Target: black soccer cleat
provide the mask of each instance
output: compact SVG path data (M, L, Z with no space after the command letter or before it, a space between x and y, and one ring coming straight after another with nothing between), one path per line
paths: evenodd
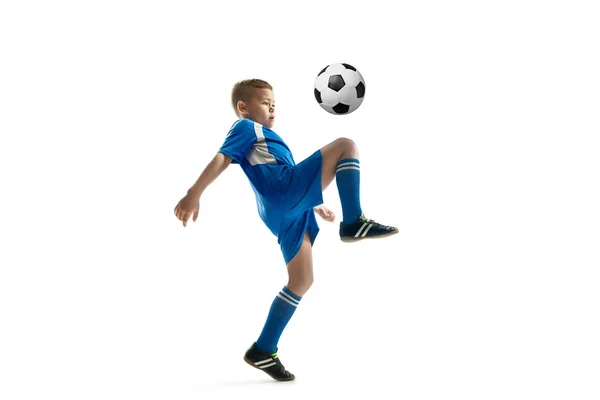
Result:
M362 213L359 218L354 223L348 224L341 222L339 231L340 237L343 242L353 242L369 238L381 238L393 235L399 232L397 228L380 224L372 220L365 217Z
M269 353L261 352L257 347L256 342L246 351L244 358L245 362L254 367L263 371L276 380L281 381L290 381L295 379L294 375L285 369L278 357L277 352L273 353Z

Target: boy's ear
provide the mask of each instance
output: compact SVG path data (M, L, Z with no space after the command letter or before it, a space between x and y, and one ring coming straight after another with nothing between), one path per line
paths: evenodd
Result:
M237 109L239 113L243 115L247 113L247 108L245 102L241 100L240 99L237 103Z

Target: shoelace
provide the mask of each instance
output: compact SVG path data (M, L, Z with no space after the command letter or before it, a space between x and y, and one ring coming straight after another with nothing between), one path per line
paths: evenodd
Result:
M376 223L375 221L368 218L363 215L362 216L361 214L360 219L363 221L367 223L372 222L373 224L377 224Z
M362 215L361 214L360 219L363 221L367 223L372 223L374 226L375 227L380 229L391 230L391 227L386 226L376 222L377 221L364 217L366 216Z

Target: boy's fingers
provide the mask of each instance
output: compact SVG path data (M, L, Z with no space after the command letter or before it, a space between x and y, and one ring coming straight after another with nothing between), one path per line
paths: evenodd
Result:
M193 221L195 222L197 220L198 214L198 210L196 210L193 215Z

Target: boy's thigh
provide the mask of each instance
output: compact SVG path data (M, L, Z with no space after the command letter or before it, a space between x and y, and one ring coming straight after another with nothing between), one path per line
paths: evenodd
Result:
M287 264L289 271L298 270L296 271L304 270L308 267L312 267L312 242L310 234L307 229L304 234L300 246L298 250Z
M308 246L308 251L312 251L312 245L316 239L319 229L313 210L307 210L299 217L291 219L285 219L282 224L279 235L279 242L286 266L299 255L302 248Z
M322 158L320 150L319 150L289 170L291 174L285 197L286 210L286 214L291 217L302 214L305 211L313 208L323 203L322 190Z

